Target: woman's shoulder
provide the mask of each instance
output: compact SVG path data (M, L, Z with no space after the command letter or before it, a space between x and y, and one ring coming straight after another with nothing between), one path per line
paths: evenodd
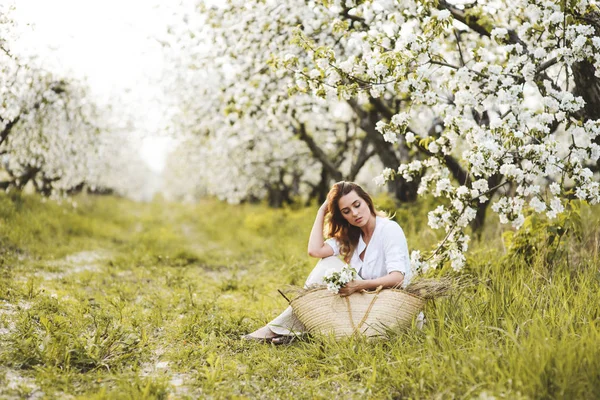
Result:
M397 232L395 233L402 232L403 234L403 231L399 224L395 221L391 219L377 216L377 224L381 224L381 228L384 233L392 233Z

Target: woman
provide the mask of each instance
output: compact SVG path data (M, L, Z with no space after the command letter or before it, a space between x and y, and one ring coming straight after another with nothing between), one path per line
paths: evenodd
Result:
M358 291L375 289L380 286L384 288L406 286L410 279L410 262L406 240L403 231L397 223L378 214L375 210L371 197L357 184L350 182L338 182L331 188L326 201L319 209L309 237L308 255L321 259L308 277L305 287L310 285L323 283L323 276L333 269L340 270L346 262L358 272L358 279L348 283L338 292L342 296L348 296ZM279 344L287 342L296 335L303 333L305 329L301 322L294 316L290 306L284 312L265 326L245 336L246 339ZM328 240L324 240L323 230L327 213L330 217L327 226ZM343 262L337 256L342 256Z

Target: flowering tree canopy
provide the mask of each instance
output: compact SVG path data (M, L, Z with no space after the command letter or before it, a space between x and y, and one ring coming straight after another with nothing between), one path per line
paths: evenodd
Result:
M554 219L571 197L597 204L600 199L598 179L600 118L600 18L595 3L586 0L559 2L547 0L488 1L406 0L255 1L232 1L209 12L216 28L227 27L227 35L217 34L214 41L223 44L222 67L233 66L234 81L221 100L236 122L243 119L259 125L267 122L266 111L272 112L272 121L291 128L283 116L299 115L299 104L328 104L344 100L353 112L359 127L387 168L376 180L380 183L393 179L415 183L418 193L447 199L429 214L429 225L446 230L446 235L425 262L417 251L413 256L415 267L424 269L449 261L457 271L463 267L469 238L464 229L470 224L480 227L489 203L502 222L521 227L526 208ZM246 123L234 128L239 133Z
M444 1L434 3L423 1L375 1L358 4L334 2L329 8L353 18L335 20L331 26L342 24L346 27L337 34L338 39L353 44L357 53L349 55L326 47L318 54L312 50L319 45L298 29L298 43L314 61L314 67L324 79L312 79L305 74L299 75L300 87L311 86L315 94L331 92L351 99L367 92L371 98L385 99L387 92L404 95L407 100L399 112L383 111L377 128L389 142L402 137L426 156L385 171L379 179L384 180L399 175L408 180L420 178L419 193L429 193L449 200L430 213L429 226L445 229L447 234L428 261L435 266L449 258L455 270L462 267L469 237L462 230L477 216L478 204L486 203L498 189L503 195L491 206L500 216L500 220L519 228L524 220L523 210L527 203L536 212L545 212L551 219L564 210L564 202L570 195L596 204L600 199L597 173L600 150L598 144L600 102L598 76L600 42L597 10L585 1L562 3L550 1L497 1L481 6L476 3L458 5ZM423 131L423 115L440 122L439 129ZM420 266L419 254L414 255L415 264Z
M174 33L169 45L174 59L184 70L179 77L179 84L169 83L179 101L180 112L175 122L181 125L184 131L204 138L187 141L183 146L189 149L195 142L195 155L205 151L210 157L196 157L203 167L197 175L208 192L233 201L256 197L268 197L270 201L278 195L285 200L295 194L324 198L332 180L355 179L377 152L373 142L360 126L360 120L345 100L317 98L308 93L291 96L289 92L295 83L294 72L271 68L275 55L283 49L300 54L304 51L293 44L293 27L307 19L322 18L309 8L290 8L293 4L276 7L269 3L228 2L212 9L206 9L200 3L199 12L183 17L187 28ZM374 131L378 140L382 136Z

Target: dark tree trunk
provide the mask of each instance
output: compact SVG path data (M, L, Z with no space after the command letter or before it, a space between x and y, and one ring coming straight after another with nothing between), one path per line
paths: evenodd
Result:
M10 187L15 186L15 182L11 180L12 181L0 181L0 190L5 190L9 188Z
M582 116L584 120L593 120L600 119L600 80L595 75L595 68L591 63L587 61L574 63L572 68L575 85L574 94L583 98L586 104L582 112Z
M361 142L359 151L357 156L352 165L348 176L348 180L353 181L355 180L357 175L369 159L376 153L374 150L369 151L370 143L369 137L368 136Z
M28 167L25 172L25 173L18 177L18 181L17 188L21 190L22 189L26 186L29 181L35 178L39 171L40 171L39 168Z
M490 202L489 200L483 203L478 203L477 208L475 219L471 223L471 227L475 236L480 239L482 233L486 215L487 211Z
M319 204L322 204L326 199L329 190L331 178L328 172L324 166L321 171L320 180L318 184L315 188L313 192L314 192L313 198L317 198Z
M269 206L273 208L281 208L284 203L290 204L292 200L290 193L290 188L284 182L285 171L283 169L279 171L279 182L271 185L267 188L268 193L267 197Z
M291 188L290 189L293 196L299 196L300 194L300 190L301 174L297 172L296 171L293 175Z
M585 101L585 108L580 112L582 120L596 120L600 119L600 79L595 76L596 71L593 65L588 61L583 61L573 64L572 69L573 77L575 84L574 94L582 97ZM595 27L595 31L596 37L600 37L600 13L596 12L591 12L581 18L586 22ZM598 160L594 170L600 171L600 160ZM600 146L600 135L593 141Z
M396 199L403 203L408 202L412 202L416 201L418 196L417 193L419 182L414 180L408 183L403 177L397 176L394 180L388 183L388 188L394 195Z
M600 119L600 79L595 76L596 70L592 64L588 60L580 62L574 63L571 69L573 74L575 85L573 92L575 95L580 96L585 100L585 107L579 112L579 116L583 121L592 120L596 120ZM594 27L596 37L600 37L600 12L594 11L581 16L577 16L576 18ZM600 160L598 160L595 166L595 171L600 171ZM600 135L593 141L600 146Z
M97 187L94 189L87 187L87 190L86 188L87 193L95 195L114 195L114 190L110 188L98 187Z
M280 208L286 203L288 204L292 202L289 194L289 190L285 187L281 187L280 185L273 185L268 188L268 196L267 194L268 205L273 208Z
M74 195L82 192L85 187L85 183L83 182L81 182L81 183L67 190L67 194L72 195Z
M331 161L327 155L317 144L314 140L312 136L307 132L305 123L299 123L299 127L295 131L298 136L300 140L304 141L315 158L320 161L323 166L334 179L340 182L343 178L342 174L335 164Z
M482 203L478 203L477 208L476 217L471 223L471 227L475 236L480 239L485 221L486 214L491 200ZM491 199L495 193L498 189L498 185L500 184L502 179L502 175L496 174L488 179L488 186L491 190L487 195L488 199Z

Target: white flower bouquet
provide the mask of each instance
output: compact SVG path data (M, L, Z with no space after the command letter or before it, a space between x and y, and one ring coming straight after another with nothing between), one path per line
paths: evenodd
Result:
M337 294L341 288L345 286L349 282L355 279L358 275L356 270L352 268L347 264L345 264L340 271L333 269L329 270L324 276L323 280L327 285L327 289L333 293Z

